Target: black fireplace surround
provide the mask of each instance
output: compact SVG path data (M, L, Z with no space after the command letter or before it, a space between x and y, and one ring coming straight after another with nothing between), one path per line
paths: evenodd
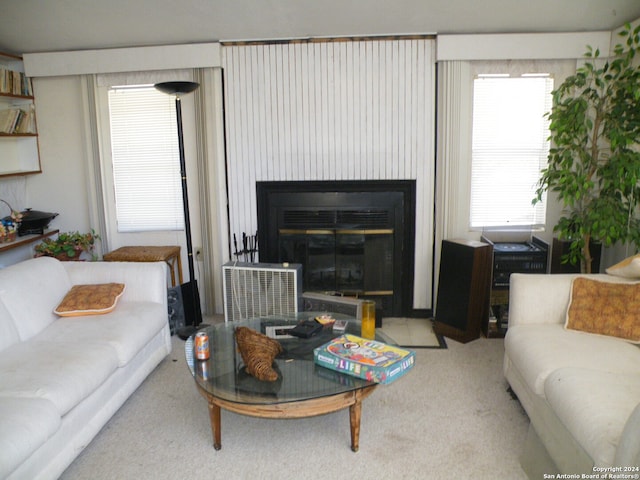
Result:
M380 314L387 316L407 316L411 312L413 300L415 229L415 180L393 181L313 181L257 182L258 230L259 257L261 262L280 263L299 263L303 265L303 290L336 294L375 300Z

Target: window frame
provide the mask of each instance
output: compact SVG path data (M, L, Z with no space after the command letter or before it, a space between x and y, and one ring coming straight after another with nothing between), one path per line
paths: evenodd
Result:
M470 183L468 227L470 231L503 230L529 230L544 231L546 224L546 196L535 206L530 204L535 196L535 190L541 169L545 167L549 149L548 120L544 114L550 110L554 80L553 72L531 73L508 72L508 67L484 73L482 69L478 69L472 80L471 157L470 162L471 174ZM529 148L523 148L517 143L505 144L503 148L494 149L492 153L490 146L483 148L489 152L487 156L499 159L501 154L505 155L510 150L512 159L514 154L524 162L528 156L537 157L537 164L530 167L535 173L530 172L528 177L531 182L530 186L525 182L504 191L506 195L510 195L507 200L519 195L520 188L530 188L527 198L521 196L519 204L520 212L507 218L502 221L496 216L477 214L479 209L492 207L491 200L485 199L484 203L478 204L478 197L489 192L492 182L502 174L507 174L511 160L504 159L496 164L486 159L482 165L478 164L479 149L476 122L483 120L476 117L479 102L480 102L476 88L480 81L495 82L500 82L504 80L516 80L531 83L541 83L535 88L543 88L542 94L546 96L544 105L536 105L532 107L540 110L539 122L535 121L537 130L542 129L534 142L526 137L532 137L536 135L528 135L520 139L521 142L529 141ZM484 168L487 176L481 186L483 190L479 195L477 181L479 168ZM489 132L483 132L485 141L498 140L502 133L492 133L499 130L494 128ZM515 111L509 111L509 107L517 105L513 100L503 107L508 115L515 115ZM495 112L488 112L484 121L498 121L490 118ZM513 123L506 122L501 128L508 130ZM524 211L527 205L531 205L529 214ZM505 177L499 184L506 185ZM520 108L523 102L517 104Z
M182 205L182 191L176 122L175 101L172 97L156 90L152 84L137 85L115 85L109 87L107 93L111 157L115 205L115 219L118 233L132 233L174 231L184 231L184 217ZM130 116L115 118L114 113ZM157 122L147 126L150 120ZM147 189L140 193L141 186Z

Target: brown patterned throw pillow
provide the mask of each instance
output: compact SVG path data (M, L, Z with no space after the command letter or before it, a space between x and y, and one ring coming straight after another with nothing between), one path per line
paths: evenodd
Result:
M125 284L115 283L110 283L106 284L76 285L71 288L62 301L54 311L57 315L65 317L85 315L97 315L111 312L115 307L118 300L123 293L125 288Z
M603 335L618 337L634 343L640 343L640 283L613 283L590 279L583 277L573 279L571 297L566 319L565 328Z

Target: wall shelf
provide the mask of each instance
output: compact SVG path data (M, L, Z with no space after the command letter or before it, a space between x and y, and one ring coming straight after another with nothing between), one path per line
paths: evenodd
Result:
M30 79L25 76L22 58L18 56L0 52L0 177L4 177L37 173L41 173L37 127L35 116L35 103Z
M17 237L15 241L4 243L0 243L0 253L2 253L20 247L32 244L39 241L57 234L60 232L56 229L54 230L48 230L41 234L31 234L20 237Z

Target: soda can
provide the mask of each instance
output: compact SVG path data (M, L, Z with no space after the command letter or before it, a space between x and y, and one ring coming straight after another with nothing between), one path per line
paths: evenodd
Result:
M201 360L205 360L209 359L210 354L209 347L209 339L207 334L203 332L198 332L195 336L195 355L196 359Z
M198 375L204 380L208 380L209 378L209 362L207 361L199 361L196 365L196 369L197 375Z

